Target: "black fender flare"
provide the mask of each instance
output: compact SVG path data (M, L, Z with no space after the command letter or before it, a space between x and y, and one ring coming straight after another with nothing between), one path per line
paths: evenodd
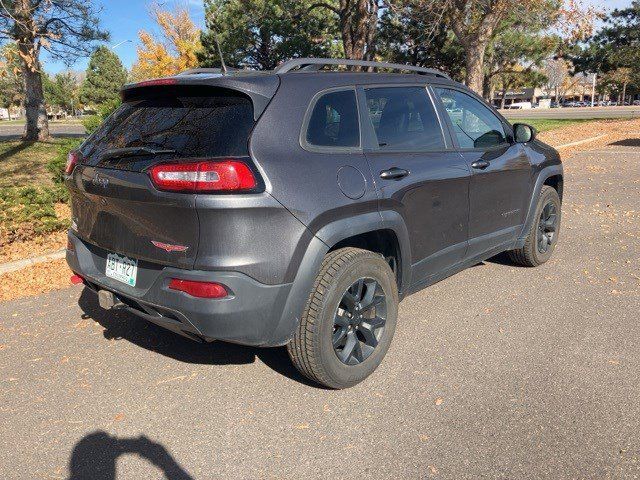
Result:
M549 178L558 175L563 176L563 166L560 164L545 167L538 174L530 201L526 219L522 230L516 242L515 248L520 248L524 245L528 233L535 218L535 211L540 193L545 182Z
M400 254L400 265L402 276L399 289L404 290L410 285L411 263L408 232L407 228L400 214L394 211L379 212L378 210L340 219L327 224L318 230L309 243L302 259L278 321L271 337L266 346L284 345L291 339L299 322L315 280L325 256L332 246L343 240L353 236L377 230L388 229L393 230L399 242Z

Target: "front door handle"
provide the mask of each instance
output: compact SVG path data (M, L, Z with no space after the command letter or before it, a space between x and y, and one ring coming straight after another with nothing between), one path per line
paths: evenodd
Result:
M483 160L479 160L471 164L471 167L475 169L478 169L483 170L490 166L490 163L487 161Z
M380 178L387 180L398 180L405 177L411 173L408 170L396 167L391 168L380 172Z

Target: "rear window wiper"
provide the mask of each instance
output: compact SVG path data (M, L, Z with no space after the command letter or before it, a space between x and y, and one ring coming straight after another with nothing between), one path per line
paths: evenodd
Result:
M173 149L155 149L148 147L127 147L125 148L119 148L109 149L104 152L101 156L101 160L117 158L128 156L142 156L164 154L172 154L177 152Z

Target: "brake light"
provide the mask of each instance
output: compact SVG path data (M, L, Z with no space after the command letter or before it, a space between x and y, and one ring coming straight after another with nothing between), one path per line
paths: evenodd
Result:
M156 86L163 85L174 85L178 83L176 78L159 78L159 79L155 79L143 81L134 84L135 87Z
M70 175L73 171L76 165L80 162L82 157L79 151L73 150L68 153L66 165L64 170L66 175Z
M257 184L254 174L245 163L234 160L227 160L223 161L204 161L184 163L170 163L156 165L150 168L149 173L154 185L160 190L195 193L200 192L231 191L249 191L255 188Z
M213 299L226 297L228 293L223 285L212 282L206 282L187 280L172 278L169 284L169 288L173 290L181 291L195 297L202 298L208 298Z

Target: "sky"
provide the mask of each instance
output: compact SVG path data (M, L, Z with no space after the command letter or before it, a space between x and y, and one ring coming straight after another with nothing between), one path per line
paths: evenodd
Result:
M142 29L152 32L157 32L157 28L153 25L148 12L149 0L94 0L94 4L98 5L101 9L99 16L102 22L102 27L111 33L111 40L107 45L114 46L121 42L126 42L114 48L114 52L118 54L126 68L130 69L136 58L136 47L139 43L138 31ZM180 0L179 4L185 2L189 7L193 19L200 28L204 27L204 10L202 0ZM631 4L631 0L584 0L585 3L599 7L603 6L610 10L617 8L625 8ZM53 62L44 52L42 58L45 71L55 73L68 69L62 62ZM85 70L89 59L81 59L72 66L72 70ZM175 4L175 0L159 1L169 7Z
M138 32L143 29L156 34L158 29L151 20L148 9L151 2L147 0L92 0L93 4L100 8L99 16L102 28L110 32L111 38L107 45L114 46L121 42L125 42L114 49L127 69L130 69L136 58L136 47L139 43ZM204 28L204 10L202 0L181 0L177 2L173 0L158 0L162 4L171 9L176 3L188 5L192 18L200 28ZM46 72L55 73L68 69L62 62L53 62L44 51L41 59ZM74 70L85 70L89 59L80 59L70 68Z

